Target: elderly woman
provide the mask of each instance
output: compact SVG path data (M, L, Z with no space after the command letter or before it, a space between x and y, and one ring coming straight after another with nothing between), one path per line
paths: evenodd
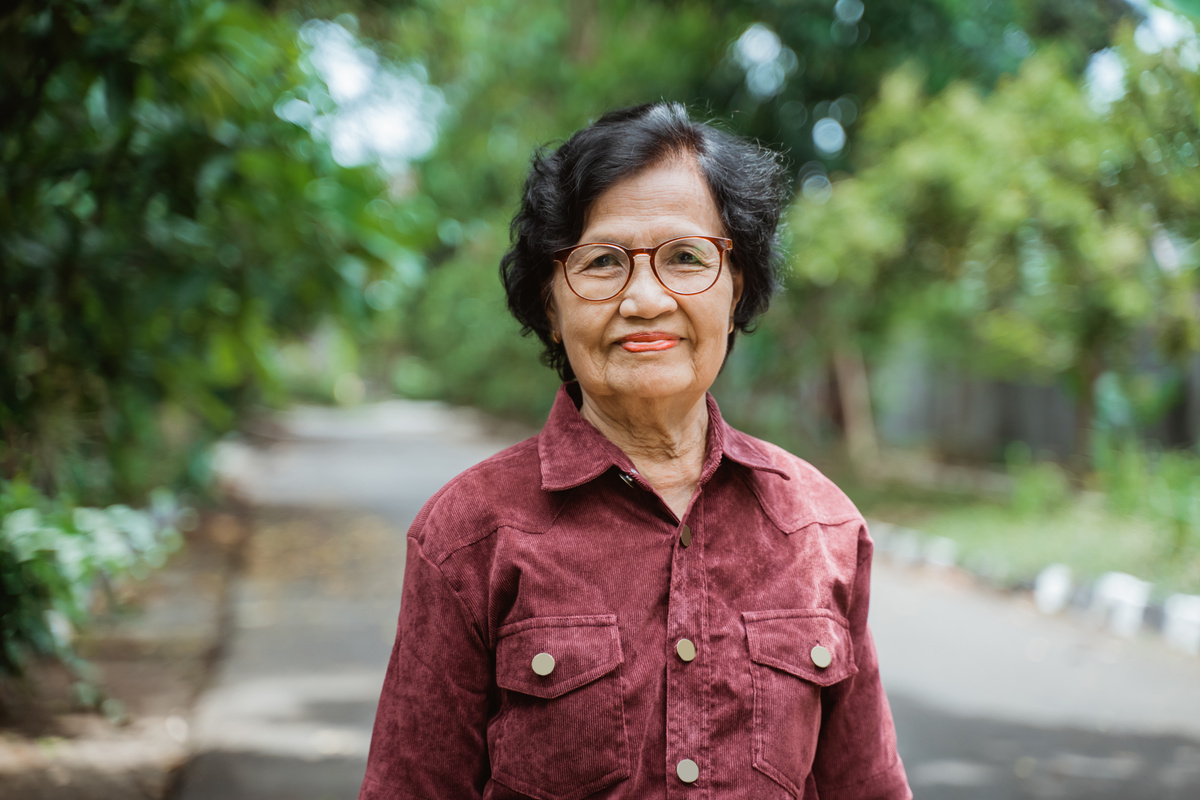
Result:
M653 104L609 113L559 147L536 155L501 270L512 313L544 342L546 359L565 379L542 433L464 472L428 501L410 530L398 634L385 681L360 800L471 798L888 798L910 797L867 623L872 545L861 515L840 491L806 462L727 426L708 392L736 336L765 308L776 283L776 228L783 200L781 169L774 155L690 118L679 104Z

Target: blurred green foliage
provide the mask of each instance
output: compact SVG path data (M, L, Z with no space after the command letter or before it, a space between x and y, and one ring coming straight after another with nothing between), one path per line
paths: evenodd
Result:
M536 422L545 417L558 379L538 362L539 345L521 337L507 310L497 276L498 261L508 243L507 226L520 193L531 152L538 146L566 136L607 108L665 97L696 99L716 64L721 64L729 41L723 18L747 19L715 5L617 2L498 1L422 3L397 11L390 37L408 51L421 54L432 82L443 90L449 108L441 120L437 148L414 168L418 186L443 216L437 230L440 246L431 251L426 282L405 307L403 333L413 353L397 372L398 386L407 386L413 375L436 375L439 396Z
M161 567L182 541L176 523L185 518L170 491L156 491L149 510L140 511L118 503L107 508L71 507L42 496L26 483L0 483L0 631L0 675L22 673L32 653L54 654L73 667L82 678L90 673L72 652L72 627L86 624L97 593L110 591L114 581L128 575L144 577L150 569ZM84 700L93 689L86 680L77 687Z
M237 425L251 403L281 399L278 345L312 330L323 318L366 340L379 323L369 306L371 283L402 271L430 227L389 203L385 177L370 167L350 169L336 163L327 144L275 112L280 103L299 98L320 109L332 106L327 88L305 61L295 19L270 15L252 4L194 0L54 0L21 3L0 16L0 259L0 511L9 513L0 544L6 670L18 665L17 645L60 652L63 638L49 639L37 612L58 609L72 622L81 622L86 608L80 593L99 575L128 572L134 565L97 556L96 567L77 568L89 546L102 547L97 530L78 521L117 513L90 507L145 503L154 487L197 487L207 483L206 444ZM151 538L169 536L169 525L157 524Z
M1021 516L1036 517L1061 510L1071 500L1071 486L1069 478L1061 466L1049 460L1035 460L1030 447L1025 442L1013 442L1006 449L1006 468L1013 482L1011 505L1014 512Z
M341 168L305 128L280 118L273 109L289 97L303 94L317 104L330 102L321 84L303 70L295 25L247 6L202 0L61 0L26 5L6 15L0 38L7 73L0 102L6 121L0 167L4 270L0 294L0 372L12 378L0 383L0 463L6 476L25 475L36 487L83 502L136 501L152 486L179 482L181 469L202 470L194 455L209 436L232 428L248 403L271 395L276 373L273 345L310 330L326 315L358 333L370 322L363 288L423 240L390 204L371 206L386 187L376 170Z
M978 6L945 0L925 0L873 5L868 12L857 0L681 3L579 0L569 3L502 0L450 0L409 5L375 18L373 30L419 58L448 101L436 149L415 167L418 185L443 217L438 233L442 247L429 254L429 280L405 310L404 329L413 353L404 374L423 363L425 374L438 374L441 396L540 422L552 397L553 377L535 362L536 346L516 340L495 279L495 266L507 242L505 233L533 148L564 138L608 108L666 98L685 101L723 125L783 150L799 176L836 174L859 161L855 145L824 153L814 146L814 125L821 119L835 120L849 134L891 70L910 63L923 75L922 90L934 91L964 76L985 89L1020 64L1041 40L1065 40L1070 69L1080 73L1090 52L1107 45L1116 24L1131 12L1123 3L1005 0L988 4L981 18ZM743 343L731 367L744 385L730 397L762 412L757 396L792 384L798 355L819 366L827 350L793 346L797 337L785 331L764 331ZM457 336L463 317L486 335Z
M798 198L787 216L792 258L788 287L755 336L742 338L721 380L728 416L788 445L821 436L797 417L800 378L883 352L899 329L919 329L946 360L993 374L1073 381L1088 421L1099 376L1112 374L1136 389L1131 341L1140 338L1167 364L1197 350L1197 70L1180 47L1142 50L1127 25L1141 13L1120 0L913 0L865 5L859 0L571 0L413 0L403 3L327 0L21 0L0 14L0 517L18 515L0 542L0 576L5 581L4 646L52 649L47 610L81 624L95 576L135 569L132 560L72 571L62 555L93 534L78 524L107 508L145 505L156 487L196 490L207 482L206 447L258 406L300 398L356 402L373 388L467 403L536 422L544 416L557 382L507 313L496 272L531 151L565 137L610 107L670 98L787 154ZM1105 100L1089 94L1083 72L1115 41L1126 92ZM1166 407L1166 392L1128 391L1142 409ZM1162 467L1165 485L1184 487L1183 468ZM156 538L169 541L173 523L151 515Z
M1166 533L1167 551L1172 558L1188 557L1194 561L1200 549L1200 458L1196 452L1172 452L1149 446L1131 437L1103 435L1096 439L1096 471L1098 486L1106 498L1111 509L1118 514L1149 520Z
M1084 433L1094 428L1096 382L1104 371L1132 372L1145 337L1164 361L1178 363L1200 349L1200 319L1194 303L1200 284L1200 215L1200 75L1169 47L1155 54L1144 53L1125 35L1114 52L1129 76L1123 97L1109 101L1089 96L1053 50L1037 54L988 95L967 84L955 84L935 96L924 95L919 74L909 68L891 74L883 84L879 104L868 114L859 146L863 167L851 177L801 194L790 215L795 260L786 313L770 318L779 337L795 336L797 326L814 336L813 321L831 340L858 337L879 350L901 324L919 325L946 355L987 374L1065 379L1078 398L1079 452L1090 450Z

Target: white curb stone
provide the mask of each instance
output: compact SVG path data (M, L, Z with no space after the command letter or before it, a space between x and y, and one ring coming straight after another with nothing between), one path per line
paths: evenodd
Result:
M1125 573L1110 572L1102 575L1096 582L1092 608L1108 625L1112 631L1122 636L1133 637L1141 627L1152 584Z
M1033 594L1036 606L1043 614L1054 614L1064 609L1070 599L1073 586L1070 566L1055 563L1048 566L1039 573L1035 581Z
M1089 615L1116 634L1126 637L1134 637L1143 627L1153 585L1132 575L1119 572L1109 572L1100 576L1092 586ZM920 531L873 519L868 522L878 553L887 557L898 566L915 567L924 564L939 568L953 568L958 562L958 544L949 538L930 536ZM1188 654L1200 656L1200 595L1173 594L1163 604L1162 634L1169 645ZM1045 567L1036 577L1032 592L1035 605L1044 614L1057 614L1071 605L1077 587L1069 565L1056 563Z
M1200 655L1200 595L1173 594L1164 601L1163 635L1170 645L1193 655Z

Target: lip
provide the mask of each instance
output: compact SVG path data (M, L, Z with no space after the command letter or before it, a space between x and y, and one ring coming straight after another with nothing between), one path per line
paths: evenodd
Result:
M654 331L630 333L620 338L617 343L626 351L635 353L642 352L653 352L667 350L676 346L682 338L678 335L666 332Z

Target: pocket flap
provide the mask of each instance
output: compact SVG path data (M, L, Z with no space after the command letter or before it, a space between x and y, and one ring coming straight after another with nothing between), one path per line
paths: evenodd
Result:
M547 699L555 698L608 674L623 662L616 615L591 615L587 616L535 617L500 627L496 656L496 680L499 687ZM545 675L540 675L533 667L534 657L547 652L553 659L553 668Z
M754 662L781 670L821 686L830 686L856 673L848 624L839 616L825 609L793 609L743 613L751 658ZM824 648L828 655L826 659L816 648Z

